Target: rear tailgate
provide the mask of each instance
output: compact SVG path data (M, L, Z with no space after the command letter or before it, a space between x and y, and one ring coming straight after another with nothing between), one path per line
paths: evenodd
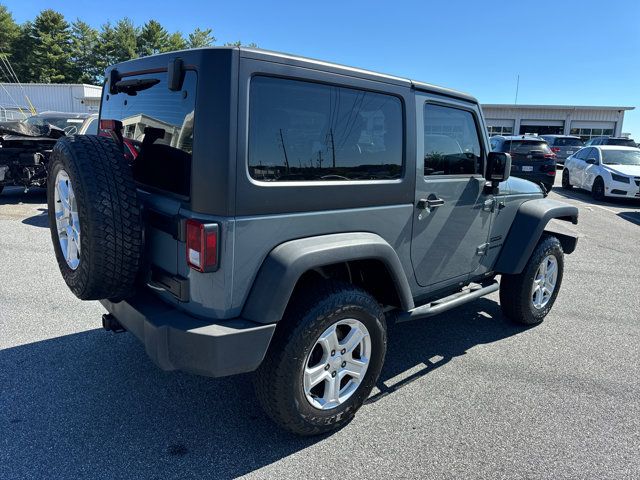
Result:
M512 162L512 173L535 174L546 173L549 161L554 158L554 155L546 142L533 140L513 140L505 143L505 151L511 154Z
M118 136L122 134L125 155L131 164L143 209L145 228L145 257L141 280L150 284L153 289L165 296L169 292L174 300L188 301L189 297L188 284L185 271L184 226L179 216L181 209L189 204L191 192L191 168L197 75L195 71L185 71L183 84L179 90L169 90L166 71L142 71L130 75L124 74L104 89L100 117L100 135Z

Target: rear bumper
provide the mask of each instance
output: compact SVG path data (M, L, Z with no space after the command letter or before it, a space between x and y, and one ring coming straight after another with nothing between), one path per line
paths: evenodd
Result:
M276 325L272 324L263 325L240 318L213 321L203 320L190 316L163 302L151 294L144 292L126 300L115 303L108 300L101 300L102 305L119 321L126 330L134 334L144 345L148 356L163 370L179 370L206 376L217 377L253 371L259 366L265 355Z

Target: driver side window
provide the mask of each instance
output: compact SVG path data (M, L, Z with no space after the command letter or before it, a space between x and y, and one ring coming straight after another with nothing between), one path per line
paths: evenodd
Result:
M443 175L471 175L482 173L482 153L476 124L472 112L456 108L426 103L424 109L424 176Z

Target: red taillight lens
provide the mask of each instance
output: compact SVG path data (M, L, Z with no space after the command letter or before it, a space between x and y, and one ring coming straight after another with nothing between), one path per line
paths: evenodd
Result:
M195 220L189 219L186 223L186 254L187 264L192 268L201 272L208 272L216 270L218 266L218 224L205 224Z
M556 154L554 153L550 153L548 154L544 154L544 158L549 159L553 159L557 158Z
M118 121L119 120L105 119L101 119L99 125L100 130L114 130L112 131L118 130L122 128L122 122Z
M558 147L552 147L551 150L555 153L559 152L560 150L560 148Z

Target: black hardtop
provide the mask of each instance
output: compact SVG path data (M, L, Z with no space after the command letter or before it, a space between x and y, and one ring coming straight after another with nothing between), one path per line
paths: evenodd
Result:
M209 58L216 56L232 55L235 51L240 57L314 69L323 71L412 88L417 90L458 99L469 102L478 103L476 98L466 93L405 78L339 64L285 53L246 47L206 47L165 53L134 59L116 64L107 69L107 79L109 71L115 68L122 75L131 75L157 69L166 69L168 63L172 58L181 57L186 67L196 68Z

